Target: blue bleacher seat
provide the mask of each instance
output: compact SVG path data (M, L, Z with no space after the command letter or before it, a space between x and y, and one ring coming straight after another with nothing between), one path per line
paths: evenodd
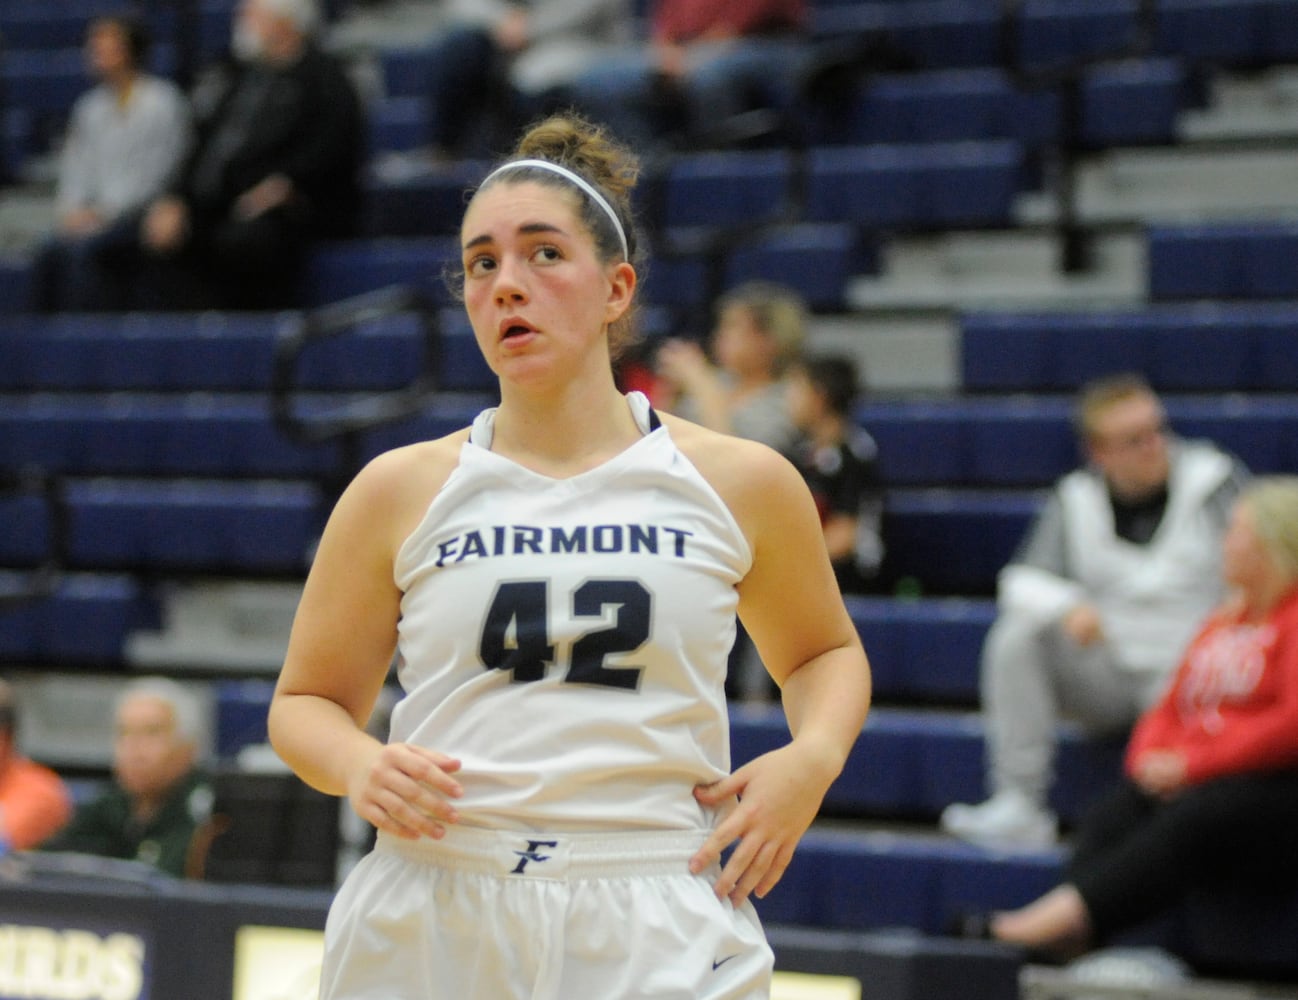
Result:
M984 851L966 844L884 832L866 833L813 829L803 838L780 884L756 906L764 921L812 927L863 930L903 926L917 928L929 934L940 934L956 911L946 895L950 886L960 890L969 909L986 910L1022 905L1052 887L1059 876L1060 856L1058 851L1023 853L991 860ZM987 864L989 877L980 880L970 877L979 864Z
M446 235L457 234L468 194L486 173L486 165L473 161L457 161L438 169L400 178L371 177L366 183L366 230L369 235L379 237Z
M827 793L824 806L836 816L854 818L932 820L951 802L979 802L986 796L983 719L975 712L935 712L875 706L841 774ZM1062 724L1059 729L1058 776L1050 801L1064 822L1075 823L1102 790L1120 774L1121 743L1089 737L1073 724ZM782 712L776 707L739 705L730 709L732 758L736 766L783 745L790 737Z
M428 101L415 97L387 97L371 102L367 110L370 148L373 153L388 151L408 151L427 145L429 141Z
M705 314L711 307L714 291L710 276L711 263L705 251L684 246L675 248L671 251L655 250L651 255L647 274L641 275L638 295L642 303L650 307L666 308L678 313ZM674 241L683 242L682 233L673 234Z
M1262 40L1262 46L1259 57L1262 62L1270 64L1298 61L1298 4L1293 0L1262 0L1259 32Z
M664 178L662 225L669 227L692 226L739 226L778 220L789 211L792 194L793 172L792 154L787 149L684 154L673 159Z
M312 251L302 289L303 302L309 306L323 305L393 285L405 284L424 289L436 303L451 305L454 299L446 285L447 273L459 263L458 240L447 237L424 238L386 238L340 241L319 246Z
M325 513L322 492L312 485L290 482L261 482L243 483L203 480L166 480L160 481L101 479L72 483L69 488L72 528L70 562L75 567L92 569L285 575L299 577L305 570L309 550L321 531Z
M24 312L30 309L34 300L31 266L28 260L20 258L0 259L0 315L16 314Z
M122 663L125 638L136 629L159 627L159 610L154 600L146 594L139 580L126 574L64 574L51 595L16 603L0 602L0 657L10 662L112 665ZM22 575L0 570L0 598L22 588Z
M340 455L336 442L307 445L290 440L274 425L268 398L217 397L198 395L168 398L135 394L126 398L47 396L22 400L0 415L4 443L0 443L0 465L11 468L38 465L72 475L264 477L321 476L338 467Z
M0 523L6 527L0 534L0 566L31 568L46 562L49 558L55 533L51 521L51 511L43 498L27 494L0 494Z
M999 0L913 0L903 3L888 2L862 2L813 8L811 30L814 38L825 39L881 34L922 68L949 68L987 66L997 63L1002 52L1001 13Z
M282 325L292 320L288 315L218 313L160 314L23 316L0 319L0 340L4 345L6 364L0 367L0 388L48 390L248 390L269 388L275 338Z
M888 543L884 572L889 578L912 577L928 592L940 594L988 595L993 591L997 574L1015 551L1041 501L1031 493L932 489L919 491L892 491L886 499L884 522Z
M1185 66L1177 59L1138 59L1096 67L1087 73L1082 84L1082 105L1081 140L1089 146L1102 147L1172 142L1175 138L1177 117L1189 98Z
M267 742L267 716L275 682L264 679L232 679L216 682L214 689L215 713L215 752L220 758L231 759L246 747Z
M879 445L879 470L888 486L1043 487L1078 464L1081 458L1070 423L1072 399L1056 396L1025 396L960 400L861 404L853 414L872 433ZM1256 472L1282 472L1298 467L1297 455L1291 442L1298 441L1298 402L1286 395L1177 395L1164 400L1171 426L1184 437L1208 437L1233 451ZM969 494L957 492L928 495L935 510L963 508Z
M269 314L253 313L137 314L115 315L72 315L0 318L0 341L4 346L5 364L0 367L0 390L101 391L137 390L165 393L185 391L267 391L271 386L277 338L295 328L301 317L295 313ZM399 389L423 368L423 330L414 313L399 313L309 345L303 352L295 372L295 384L304 389L343 391ZM439 312L441 385L448 390L483 391L494 387L494 377L482 358L462 307L446 308ZM0 419L19 420L30 400Z
M79 95L89 88L90 81L86 74L84 56L79 47L51 51L35 50L10 50L0 62L0 79L3 83L6 100L34 112L67 114Z
M386 48L380 55L382 75L385 93L390 97L425 98L429 91L430 51L425 47Z
M1266 4L1257 0L1158 0L1154 45L1157 51L1184 59L1209 60L1219 63L1251 65L1264 60L1267 49L1267 31Z
M815 148L808 153L805 218L818 222L848 222L871 227L906 229L1008 225L1014 201L1025 183L1025 151L1020 143L1005 140L999 141Z
M990 312L966 314L961 321L961 382L966 390L978 392L1072 392L1094 376L1121 371L1140 371L1159 391L1196 391L1291 390L1298 387L1298 355L1292 349L1292 333L1298 329L1298 307L1288 303L1211 303L1047 314Z
M1028 93L1018 90L1004 69L986 67L873 76L860 81L839 115L825 119L815 137L817 142L839 144L943 142L989 139L1018 139L1028 146L1039 146L1058 137L1060 110L1058 96L1047 92Z
M1182 299L1273 299L1298 297L1298 271L1289 264L1298 250L1298 224L1283 222L1164 224L1149 227L1149 295L1154 302Z
M809 308L820 312L842 311L846 306L849 282L856 276L876 272L878 268L872 245L868 244L856 226L828 223L805 223L777 227L743 237L727 255L723 283L728 288L749 280L776 281L790 286L802 296Z
M989 599L953 598L949 599L931 598L912 600L847 595L847 606L870 658L875 702L907 704L933 702L974 706L978 703L979 661L983 639L995 615L994 603Z
M1082 60L1117 56L1125 53L1137 40L1139 1L1135 0L1088 0L1084 4L1071 0L1025 0L1018 8L1016 41L1020 64L1026 68L1043 69L1076 63Z

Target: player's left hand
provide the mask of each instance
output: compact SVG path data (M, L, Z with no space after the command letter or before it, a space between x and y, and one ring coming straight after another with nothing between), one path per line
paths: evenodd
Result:
M717 808L737 796L738 801L708 837L700 851L691 859L690 870L697 874L719 859L726 845L736 844L714 887L718 897L728 897L734 905L741 905L753 892L761 899L778 883L790 861L797 844L814 819L834 775L796 742L758 757L715 784L696 786L694 794L699 803Z

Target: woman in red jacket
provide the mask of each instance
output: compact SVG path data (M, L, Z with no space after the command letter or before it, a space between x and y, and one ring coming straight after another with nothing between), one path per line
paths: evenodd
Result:
M1261 477L1238 499L1224 543L1224 578L1233 592L1227 603L1210 617L1190 645L1164 696L1138 720L1126 751L1124 782L1089 815L1079 832L1065 882L1023 908L991 915L985 931L995 940L1076 954L1179 903L1187 891L1226 880L1254 879L1274 885L1298 875L1298 669L1298 477Z

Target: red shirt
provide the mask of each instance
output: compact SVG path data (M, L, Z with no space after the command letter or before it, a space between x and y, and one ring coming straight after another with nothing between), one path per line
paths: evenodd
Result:
M1189 646L1168 690L1138 721L1126 751L1126 768L1129 775L1138 756L1148 750L1176 750L1185 756L1188 782L1195 784L1226 775L1298 766L1298 591L1292 590L1262 622L1244 622L1237 612L1212 615Z
M781 31L801 30L805 23L805 0L658 0L652 15L653 37L662 42L683 43L707 34L718 34L742 36Z

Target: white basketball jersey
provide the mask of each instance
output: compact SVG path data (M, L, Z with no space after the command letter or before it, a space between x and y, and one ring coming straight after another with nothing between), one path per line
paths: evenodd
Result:
M646 398L634 392L627 399L645 436L598 468L561 480L538 474L490 451L495 410L478 415L458 465L396 557L395 580L403 594L399 627L399 680L406 693L393 712L391 739L432 748L461 759L464 797L456 802L464 824L526 830L707 829L713 818L691 796L694 785L715 781L729 772L729 739L724 688L727 657L735 636L736 589L752 560L747 542L726 505L653 418Z

